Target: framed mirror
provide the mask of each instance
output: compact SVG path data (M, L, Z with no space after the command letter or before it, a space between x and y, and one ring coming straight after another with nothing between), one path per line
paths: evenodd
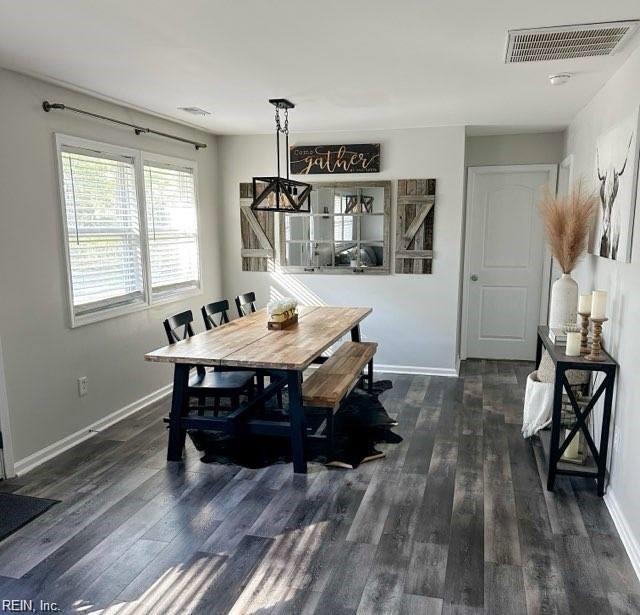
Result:
M328 273L388 274L390 270L389 241L391 181L369 181L365 182L324 183L314 184L311 196L311 213L280 214L280 242L279 261L284 272Z

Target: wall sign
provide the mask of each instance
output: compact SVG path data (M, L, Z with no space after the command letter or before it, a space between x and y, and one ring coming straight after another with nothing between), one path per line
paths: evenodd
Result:
M290 173L295 175L360 173L375 173L380 172L380 144L347 144L345 145L307 145L290 147Z

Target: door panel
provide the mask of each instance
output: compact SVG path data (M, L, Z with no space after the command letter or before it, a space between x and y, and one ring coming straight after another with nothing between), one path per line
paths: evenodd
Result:
M552 164L511 167L481 167L469 169L467 205L467 221L463 321L463 356L482 358L530 360L535 357L536 328L540 322L543 270L545 259L543 228L537 208L545 185L555 189L555 168Z

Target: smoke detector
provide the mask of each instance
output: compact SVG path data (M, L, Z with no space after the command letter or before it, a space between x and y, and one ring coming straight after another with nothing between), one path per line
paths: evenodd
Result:
M571 78L571 74L567 73L560 73L556 74L549 75L549 81L551 85L556 86L562 85L568 82Z
M629 20L612 22L561 26L530 29L509 30L508 35L505 63L515 63L560 60L611 55L618 52L637 30L640 24L640 20Z
M178 107L178 109L187 113L194 115L200 116L204 116L211 115L211 112L205 110L199 107L191 106L185 107Z

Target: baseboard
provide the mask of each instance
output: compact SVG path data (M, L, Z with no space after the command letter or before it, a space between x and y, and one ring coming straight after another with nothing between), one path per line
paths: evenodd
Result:
M14 471L16 475L21 475L26 473L38 466L55 457L72 447L92 437L98 432L105 429L132 414L170 395L173 385L169 384L124 407L115 411L99 420L76 432L14 463Z
M631 531L627 521L618 504L613 491L609 488L604 497L605 503L610 513L620 537L629 557L637 577L640 581L640 545L638 541Z
M378 364L374 362L374 372L419 375L430 375L448 377L458 377L458 370L454 368L440 368L432 367L410 366L383 364Z

